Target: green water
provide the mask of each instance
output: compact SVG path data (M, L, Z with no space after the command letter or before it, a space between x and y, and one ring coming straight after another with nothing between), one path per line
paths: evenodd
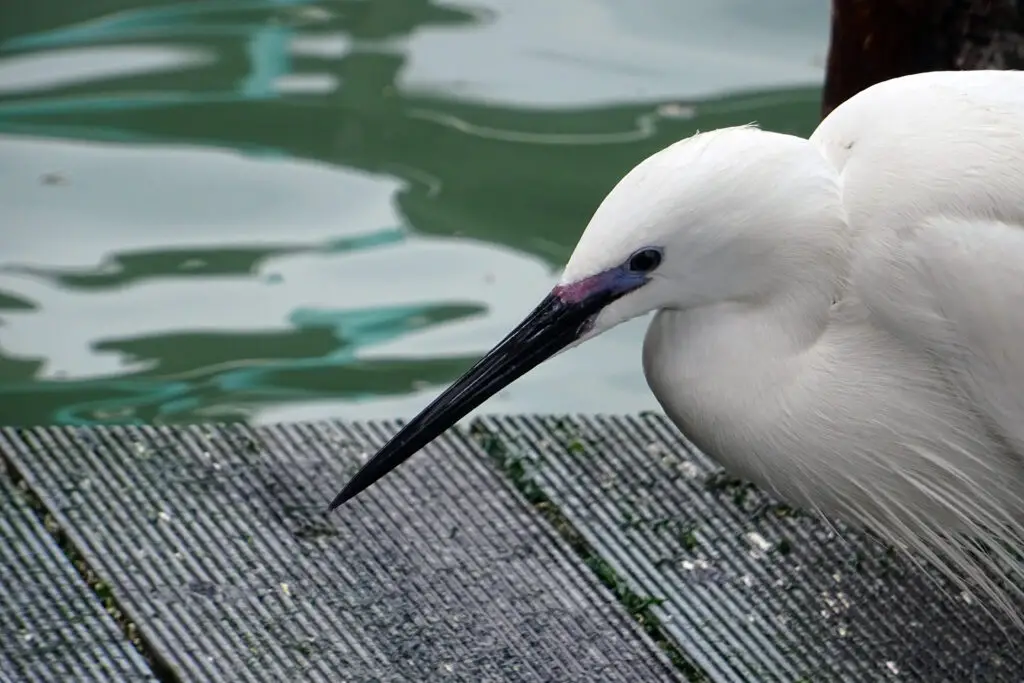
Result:
M818 85L827 38L828 0L491 0L462 4L414 0L194 0L33 0L0 8L0 424L154 422L409 416L495 342L551 287L593 209L618 178L642 157L699 129L757 121L766 128L807 134L817 121ZM654 407L641 374L639 348L646 320L637 320L535 370L484 406L491 412L628 411Z

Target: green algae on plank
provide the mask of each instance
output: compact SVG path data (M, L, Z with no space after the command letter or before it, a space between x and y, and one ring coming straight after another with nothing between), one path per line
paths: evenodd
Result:
M568 544L605 587L609 589L630 615L667 656L674 666L692 683L709 683L709 679L704 672L688 660L663 631L660 619L651 611L651 607L663 604L663 598L637 593L587 541L555 504L550 500L536 480L538 459L512 452L499 436L477 422L469 428L469 434L507 476L515 487Z
M150 667L154 675L161 681L177 680L169 666L158 657L139 632L134 621L124 613L110 585L97 574L70 540L64 530L29 483L17 470L12 463L0 455L0 476L6 475L14 485L17 492L54 540L60 550L108 615L118 625L127 641L136 649ZM15 431L26 444L37 445L31 429L16 429Z

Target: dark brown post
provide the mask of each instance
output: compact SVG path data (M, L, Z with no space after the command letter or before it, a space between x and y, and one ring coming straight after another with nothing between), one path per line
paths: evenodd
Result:
M831 38L822 104L822 116L858 92L880 81L912 73L940 70L1013 69L1024 68L1024 0L832 0Z

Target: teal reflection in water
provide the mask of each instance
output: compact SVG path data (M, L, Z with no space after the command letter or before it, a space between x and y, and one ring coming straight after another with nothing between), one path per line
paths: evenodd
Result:
M21 273L52 282L55 287L80 290L121 288L139 284L148 280L175 277L245 276L261 271L266 261L306 253L329 253L338 254L399 244L408 236L403 228L386 228L367 234L336 238L314 245L285 245L273 247L221 248L158 250L111 254L97 266L86 268L47 268L30 265L11 265L2 269L9 273ZM4 300L17 301L12 297L5 298L0 292L0 310L4 307ZM31 305L22 301L23 306Z
M104 16L87 19L77 24L9 38L3 43L3 49L14 50L57 48L127 39L164 38L247 34L266 35L269 28L292 27L338 28L362 39L382 39L406 34L412 29L427 25L457 25L474 21L474 14L465 10L422 0L377 1L357 0L332 0L328 2L313 0L201 0L154 7L127 8ZM383 21L373 21L383 14L391 14ZM271 40L271 48L283 47L280 43ZM391 11L379 12L377 8L387 8ZM70 13L74 8L60 8ZM79 4L88 7L88 1Z
M807 25L804 7L773 27L746 25L742 12L714 10L718 1L687 2L718 21L718 38L695 35L673 3L654 2L685 39L664 43L668 25L641 37L642 27L604 20L630 10L623 0L574 0L570 13L541 2L486 0L473 6L420 0L146 2L142 0L39 1L0 27L0 209L10 230L0 235L0 423L182 422L211 419L259 421L287 417L408 414L462 372L520 318L551 285L595 206L622 174L643 157L693 131L754 121L774 130L807 133L815 123L818 103L817 72L809 64L827 29L827 6L799 55L789 26ZM629 410L652 406L637 360L642 320L541 367L488 405L496 411ZM735 34L755 36L752 49L728 38Z
M359 362L358 350L396 337L486 312L479 306L430 306L359 311L296 311L292 318L294 329L258 334L182 334L100 343L96 350L118 352L132 362L153 368L120 378L83 381L8 382L0 386L0 403L7 405L24 402L23 413L48 419L53 415L59 423L80 425L102 423L190 421L197 411L219 419L243 420L253 405L297 397L307 398L343 396L356 401L380 395L384 383L388 392L401 392L424 380L421 374L398 380L404 361ZM457 358L435 363L438 370L467 366L472 358ZM201 352L183 362L178 350L183 346ZM240 342L247 351L247 358L240 359L236 350ZM381 370L398 381L382 382Z

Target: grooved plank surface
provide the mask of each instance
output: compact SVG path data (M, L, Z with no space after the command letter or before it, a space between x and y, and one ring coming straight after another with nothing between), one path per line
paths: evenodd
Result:
M120 630L36 516L22 495L13 487L0 465L0 683L63 683L71 681L105 683L153 681L149 667L138 652L123 636Z
M679 681L667 659L545 523L486 464L486 456L457 434L443 438L375 488L329 517L322 512L338 487L399 425L343 425L321 423L253 429L243 427L65 428L1 431L0 446L85 558L103 578L150 648L181 680L208 683L220 681Z
M689 445L664 416L631 418L482 418L473 429L488 451L506 460L509 470L523 473L519 484L547 496L636 592L665 600L653 609L670 638L715 681L911 681L929 683L1019 683L1024 677L1024 639L1010 627L1003 628L976 603L945 584L930 579L864 537L844 530L840 537L830 525L808 515L793 514L747 486L712 475L721 469Z

